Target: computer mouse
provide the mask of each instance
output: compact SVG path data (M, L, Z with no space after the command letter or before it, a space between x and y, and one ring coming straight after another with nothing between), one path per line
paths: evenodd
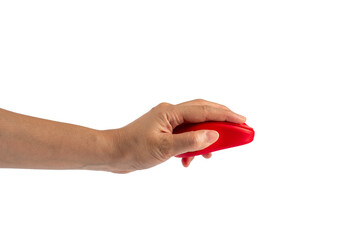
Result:
M182 158L191 157L205 154L217 151L242 145L247 144L253 141L255 132L254 132L253 128L249 127L246 123L239 124L228 122L212 122L208 122L194 123L189 123L180 125L176 127L173 131L174 134L177 134L185 132L201 130L214 130L219 133L219 137L217 141L204 149L198 151L192 152L188 152L175 156Z

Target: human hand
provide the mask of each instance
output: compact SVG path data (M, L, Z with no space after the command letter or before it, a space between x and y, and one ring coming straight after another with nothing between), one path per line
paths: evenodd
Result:
M113 130L107 130L103 132L111 142L112 149L112 159L109 167L110 171L117 173L126 173L138 170L150 168L159 164L179 154L191 151L197 151L206 148L217 140L219 135L216 131L210 130L202 130L177 134L173 134L173 129L177 126L183 123L195 123L207 121L224 121L236 123L244 123L246 119L245 117L235 113L225 106L204 100L199 99L174 105L167 103L161 103L133 122L122 128ZM182 158L182 163L186 168L195 157ZM211 158L211 153L202 156L206 158Z

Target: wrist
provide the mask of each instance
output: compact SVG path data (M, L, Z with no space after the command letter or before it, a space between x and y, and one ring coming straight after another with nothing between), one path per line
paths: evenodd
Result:
M129 155L130 152L124 137L124 128L119 129L105 130L98 130L97 133L98 150L99 154L99 160L98 164L94 165L90 165L86 167L86 169L93 170L97 170L113 172L126 172L130 170L130 165L129 165L131 157Z

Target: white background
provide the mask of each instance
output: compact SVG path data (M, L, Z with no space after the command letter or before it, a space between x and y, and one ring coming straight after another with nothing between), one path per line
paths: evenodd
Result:
M102 172L74 170L66 171L0 169L0 239L272 239L360 239L360 175L359 128L360 32L360 9L358 1L197 1L78 1L13 1L0 1L0 108L29 115L101 129L119 128L134 120L161 102L178 103L198 98L218 102L247 117L247 123L256 130L255 140L251 144L214 153L211 159L196 158L188 169L182 167L179 159L174 158L154 168L125 175Z

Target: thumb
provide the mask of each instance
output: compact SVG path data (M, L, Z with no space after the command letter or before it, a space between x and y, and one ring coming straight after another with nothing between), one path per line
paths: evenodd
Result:
M177 134L173 134L173 151L174 155L178 155L187 152L191 152L201 150L209 146L218 140L219 136L219 133L213 130L197 130L199 131L184 132L186 133Z

